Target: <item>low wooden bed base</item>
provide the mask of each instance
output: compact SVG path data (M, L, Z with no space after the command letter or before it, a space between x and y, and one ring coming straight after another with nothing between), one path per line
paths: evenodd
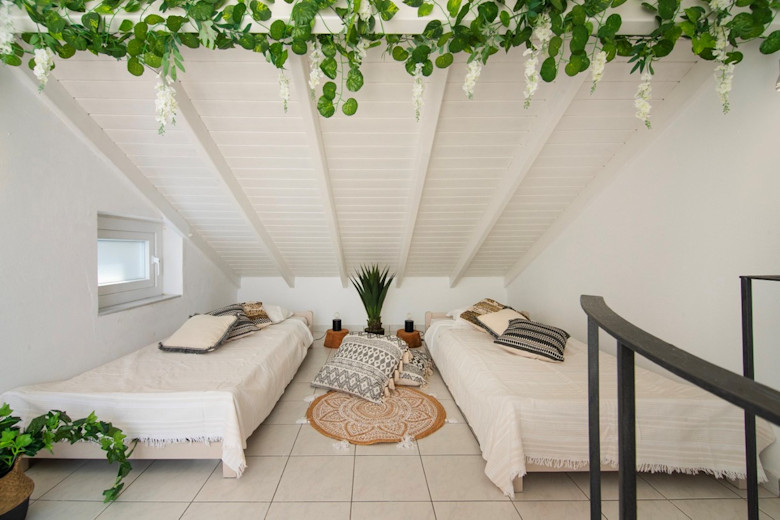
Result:
M141 443L137 444L129 460L162 459L211 459L222 460L222 443L218 441L208 443L198 442L169 444L162 447L149 446ZM105 459L105 452L95 443L84 442L73 444L64 443L56 445L53 453L43 450L36 455L34 459ZM313 311L294 312L294 316L304 317L308 327L312 331L313 325ZM237 474L223 463L222 468L223 478L236 478Z

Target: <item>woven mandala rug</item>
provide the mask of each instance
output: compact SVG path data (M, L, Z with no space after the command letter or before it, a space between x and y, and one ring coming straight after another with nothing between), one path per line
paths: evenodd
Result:
M400 442L406 434L415 439L423 438L439 429L445 423L446 413L442 405L433 397L411 388L398 386L382 404L375 404L364 399L341 392L330 391L314 400L307 411L307 417L311 425L322 434L338 440L346 440L352 444L366 445L383 442Z

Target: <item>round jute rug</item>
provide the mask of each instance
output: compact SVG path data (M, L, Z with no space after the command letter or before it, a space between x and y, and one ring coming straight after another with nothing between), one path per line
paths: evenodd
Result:
M315 399L307 410L307 417L314 428L326 436L339 440L346 440L352 444L366 445L383 442L400 442L406 434L415 439L422 438L436 431L445 423L446 413L442 405L433 397L411 388L398 386L382 404L376 404L361 398L341 392L331 391Z

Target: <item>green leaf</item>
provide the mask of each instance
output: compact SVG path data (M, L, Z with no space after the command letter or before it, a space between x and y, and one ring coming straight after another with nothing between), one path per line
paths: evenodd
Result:
M586 13L583 7L579 5L575 5L572 9L570 13L572 22L574 26L581 26L585 24L586 18Z
M129 58L127 64L127 68L130 73L135 76L141 76L144 71L144 67L140 62L137 57L133 56L133 57Z
M642 2L641 5L645 10L651 13L656 13L657 11L657 7L647 2Z
M262 2L257 0L253 0L250 6L252 18L256 21L265 21L269 20L272 16L272 12L268 6Z
M479 16L483 18L487 23L491 23L495 20L498 15L498 7L496 3L490 2L486 2L479 5L478 10Z
M190 33L184 33L179 35L181 42L186 46L194 49L199 47L200 43L198 38L196 34Z
M50 11L46 16L46 26L49 32L54 34L58 34L62 32L66 25L66 21L55 11Z
M144 62L149 66L153 68L159 68L162 64L162 57L148 51L144 56Z
M403 0L403 3L409 6L414 8L418 8L423 4L424 0Z
M426 60L423 64L421 71L423 75L423 76L427 77L431 75L434 69L432 60Z
M243 19L244 15L246 11L246 5L242 3L237 3L239 4L234 5L231 17L233 24L240 25Z
M734 51L736 52L731 52L727 53L727 58L726 63L728 64L732 63L737 64L741 62L744 57L742 53L738 51Z
M762 54L772 54L780 50L780 30L774 31L765 38L761 44L759 49Z
M148 30L148 25L144 22L138 22L133 29L134 34L137 39L141 40L145 40Z
M132 57L138 56L143 53L144 49L144 41L136 39L128 41L127 50L128 54Z
M418 9L417 13L418 17L424 17L429 15L433 12L434 5L430 3L423 3Z
M565 6L563 0L550 0L551 5L553 6L556 11L561 12L561 13L565 11Z
M588 16L593 17L607 9L611 5L611 0L585 0L583 7L585 11Z
M582 25L578 25L573 27L572 32L572 38L570 44L570 48L572 52L576 52L583 51L585 47L588 42L589 35L587 29Z
M324 96L321 96L318 101L317 106L319 112L323 117L328 118L332 117L335 113L335 108L332 101Z
M684 11L689 21L694 23L698 21L700 17L703 13L703 10L699 7L693 7L689 8L686 8Z
M442 35L443 31L442 24L440 20L431 20L426 26L422 33L423 36L427 39L434 40L438 40Z
M280 20L277 20L272 23L269 32L270 37L275 40L283 40L286 30L286 25L284 21Z
M679 7L679 0L658 0L658 13L661 18L665 20L669 20L673 19Z
M101 19L100 15L94 12L90 12L85 14L81 17L82 25L89 31L93 32L97 32L100 26Z
M398 11L397 5L390 0L378 0L375 5L383 21L388 21L392 19Z
M450 53L446 53L437 57L435 61L436 66L443 69L449 67L453 63L454 59L453 55Z
M336 60L333 58L327 58L321 63L320 68L327 77L331 79L335 79L337 74L338 66Z
M707 33L702 33L700 37L694 37L692 40L692 48L694 53L698 55L706 49L714 49L716 44L716 40L711 34Z
M505 28L510 26L509 25L511 20L510 14L506 11L501 11L499 15L499 16L501 23Z
M335 99L337 88L336 84L330 81L323 84L323 96L328 99L331 100Z
M550 57L556 57L562 45L563 41L560 36L554 36L550 41L548 45L548 53Z
M426 45L420 45L413 49L412 54L412 60L416 63L422 63L426 61L431 51L430 47Z
M652 50L654 55L658 58L666 56L670 54L674 48L674 42L665 39L660 41L654 46Z
M210 19L214 12L214 5L206 1L201 0L196 3L190 10L190 14L192 18L198 21L205 21Z
M124 19L120 25L119 30L119 31L125 33L130 32L133 28L133 22L129 20L125 19L125 21Z
M461 7L462 0L447 0L447 9L450 17L456 17Z
M342 106L342 111L345 115L350 116L355 114L358 108L358 101L354 98L348 98Z
M570 58L570 60L566 66L565 69L566 74L570 76L574 76L580 72L583 61L584 55L578 54L573 54Z
M19 66L23 63L20 57L13 54L8 54L6 55L2 55L2 62L10 66Z
M173 32L178 32L181 27L186 20L186 18L180 16L172 15L166 21L166 27Z
M397 61L405 61L409 57L409 53L405 48L396 45L393 49L392 54L393 58Z
M696 30L696 26L694 23L687 21L682 21L679 26L683 33L690 38L694 37Z
M155 25L164 22L165 20L164 18L156 14L149 14L143 21L149 25Z
M295 54L300 55L305 55L308 51L307 44L305 40L295 39L291 45L291 49Z
M302 0L293 7L291 14L292 19L296 25L303 25L310 24L315 18L318 12L318 6L312 1Z
M557 74L557 70L556 61L554 57L549 57L544 60L540 69L540 75L542 79L546 82L551 82L555 80Z
M362 87L364 83L364 79L363 75L360 70L356 68L351 68L347 76L346 86L349 91L355 92L359 91Z
M625 3L628 0L613 0L611 4L611 7L615 8Z

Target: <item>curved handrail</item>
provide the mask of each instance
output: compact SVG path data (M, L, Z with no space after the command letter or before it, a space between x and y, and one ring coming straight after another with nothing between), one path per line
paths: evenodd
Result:
M621 343L669 371L726 400L775 424L780 424L780 392L760 383L750 380L689 353L650 334L629 322L614 312L600 296L582 295L580 299L581 306L587 315L595 321L598 325Z

